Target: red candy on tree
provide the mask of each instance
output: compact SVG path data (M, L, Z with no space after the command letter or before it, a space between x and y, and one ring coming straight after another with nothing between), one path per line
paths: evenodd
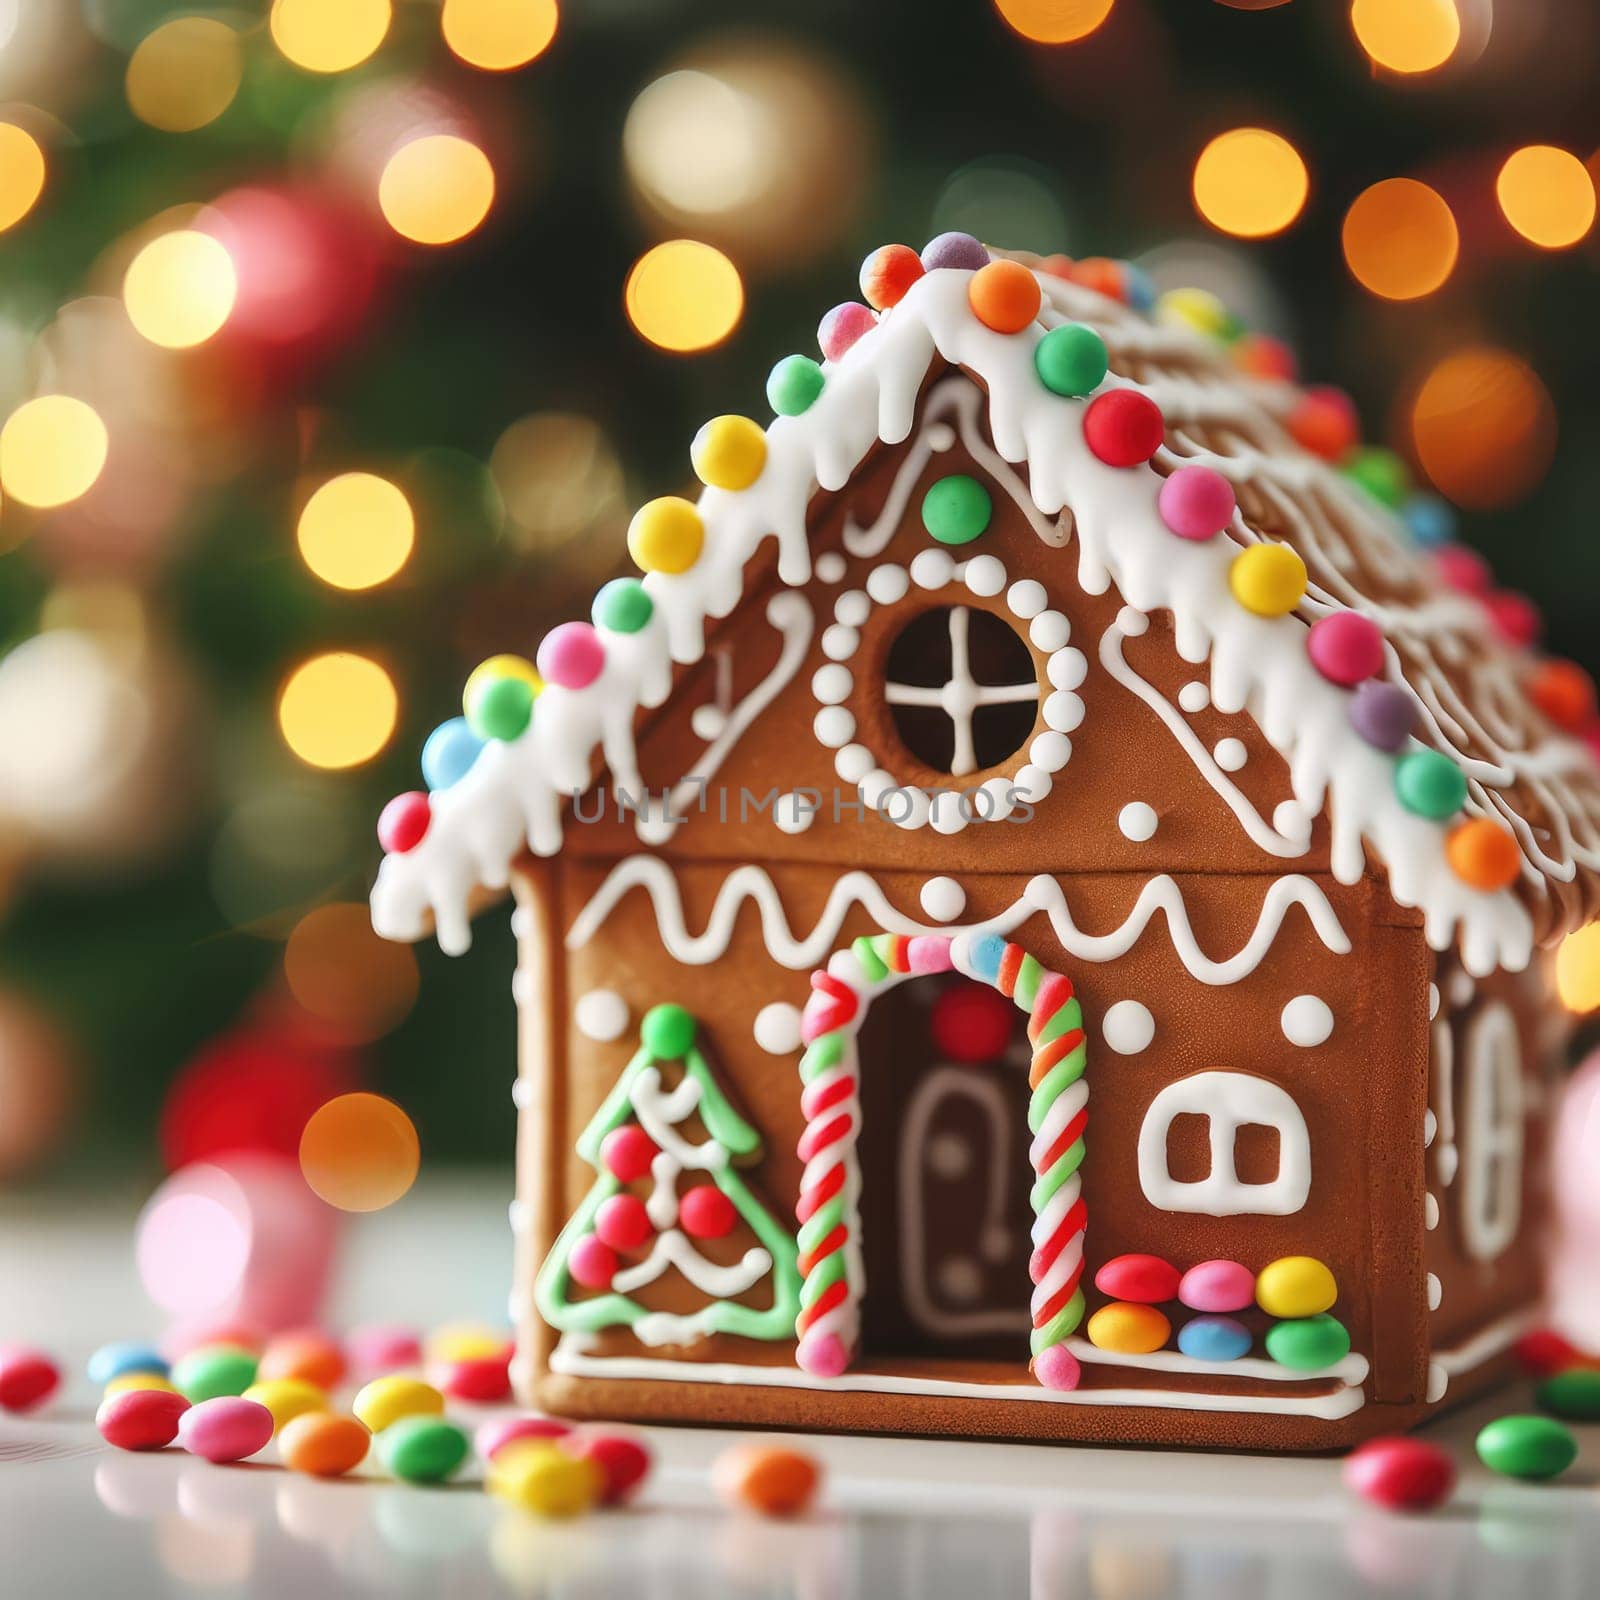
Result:
M1359 420L1353 401L1340 389L1326 384L1307 388L1289 414L1286 425L1290 434L1304 449L1328 461L1339 461L1359 441Z
M580 1432L569 1434L560 1441L558 1448L570 1455L593 1462L602 1473L601 1503L605 1505L619 1504L631 1496L643 1482L652 1467L651 1452L640 1440L625 1434Z
M869 255L863 263L860 273L860 287L867 304L878 311L887 310L897 304L913 284L925 273L919 254L906 245L893 244L880 247Z
M654 1230L643 1202L633 1195L621 1194L608 1198L598 1208L595 1217L595 1232L602 1242L619 1251L637 1250L649 1239Z
M392 854L406 853L416 847L426 835L431 819L430 797L423 791L410 791L394 797L384 807L378 819L377 832L379 841L385 851Z
M583 1287L598 1290L608 1288L619 1266L617 1252L593 1234L587 1234L575 1241L569 1254L568 1267L571 1277Z
M1533 602L1523 594L1508 590L1500 590L1487 595L1483 601L1495 630L1505 642L1519 648L1530 648L1538 642L1543 630L1542 616Z
M1376 1503L1394 1510L1430 1510L1448 1500L1456 1480L1455 1463L1443 1449L1420 1439L1396 1436L1371 1439L1353 1451L1344 1464L1343 1477L1347 1488Z
M599 1149L603 1167L622 1183L636 1182L647 1176L659 1149L641 1126L627 1123L607 1134Z
M1177 1268L1162 1258L1147 1254L1130 1253L1119 1256L1105 1263L1095 1275L1094 1286L1113 1299L1149 1305L1157 1305L1177 1298L1180 1278Z
M61 1374L55 1363L42 1352L25 1346L0 1346L0 1410L15 1412L25 1411L46 1401L58 1388Z
M976 981L967 981L947 989L935 1000L931 1014L931 1031L935 1048L943 1055L964 1063L977 1063L992 1060L1002 1054L1010 1040L1017 1013L1010 1002L996 990Z
M1307 652L1322 677L1337 685L1351 687L1377 675L1383 665L1383 638L1380 630L1372 620L1354 611L1343 611L1324 616L1312 625L1307 636Z
M1164 438L1164 422L1159 408L1146 396L1133 389L1113 389L1100 395L1090 403L1082 419L1085 442L1100 461L1115 467L1131 467L1150 460Z
M721 1190L710 1184L697 1184L685 1192L679 1199L679 1220L684 1232L695 1238L711 1239L725 1237L734 1227L737 1213L732 1202Z

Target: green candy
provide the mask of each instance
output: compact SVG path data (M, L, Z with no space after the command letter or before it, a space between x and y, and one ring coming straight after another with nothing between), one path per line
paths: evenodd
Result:
M224 1396L239 1396L256 1381L258 1363L256 1355L241 1347L230 1345L211 1345L191 1351L173 1365L169 1380L193 1404Z
M1035 345L1034 360L1036 372L1044 386L1055 394L1067 397L1080 397L1091 393L1104 379L1108 366L1107 350L1102 338L1090 327L1070 322L1052 329Z
M1351 451L1341 464L1341 470L1376 500L1388 507L1398 509L1409 495L1411 483L1409 470L1396 452L1380 446L1361 446Z
M957 474L938 479L927 492L922 503L922 519L927 532L938 542L948 545L964 545L978 538L988 527L992 513L991 499L987 491L973 477Z
M1538 1415L1508 1415L1487 1424L1477 1435L1475 1446L1478 1456L1488 1468L1505 1476L1536 1480L1552 1478L1566 1470L1577 1456L1577 1443L1571 1431L1559 1422Z
M1541 1383L1536 1390L1536 1399L1541 1408L1559 1417L1579 1421L1600 1421L1600 1370L1573 1368L1552 1376Z
M819 364L809 358L796 354L783 358L772 370L767 380L766 395L774 412L786 416L798 415L808 410L822 392L826 378Z
M683 1007L668 1003L655 1006L643 1016L640 1028L640 1042L652 1058L665 1061L682 1060L692 1046L696 1029L695 1018Z
M1308 1317L1282 1320L1271 1327L1265 1335L1266 1352L1279 1364L1297 1371L1314 1371L1333 1365L1348 1355L1351 1345L1350 1335L1341 1322L1326 1313Z
M533 713L534 687L524 678L507 676L490 679L472 695L465 709L469 729L481 739L513 740L524 732Z
M596 626L618 633L630 634L637 633L647 625L653 613L653 602L641 583L632 578L618 578L604 585L595 596L592 608L592 618Z
M1417 749L1400 758L1395 767L1394 780L1395 791L1403 806L1414 814L1438 821L1446 820L1460 810L1467 797L1466 777L1456 763L1439 752L1429 749Z
M459 1467L467 1454L469 1440L461 1429L437 1416L413 1415L399 1418L375 1437L381 1463L395 1476L409 1482L430 1483L442 1481Z

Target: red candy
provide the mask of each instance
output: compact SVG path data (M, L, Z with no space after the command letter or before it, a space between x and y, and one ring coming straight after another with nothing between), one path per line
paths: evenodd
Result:
M1540 663L1528 680L1527 689L1530 699L1550 721L1568 733L1581 733L1594 721L1596 714L1596 691L1594 682L1582 667L1570 661L1552 659Z
M1359 419L1349 395L1332 386L1323 385L1307 388L1288 416L1286 425L1290 434L1304 449L1328 461L1339 461L1359 440Z
M498 1451L516 1440L533 1438L551 1440L565 1437L572 1431L569 1425L556 1419L535 1415L525 1415L506 1418L497 1418L483 1424L476 1432L474 1443L478 1454L486 1462L491 1461Z
M993 1060L1003 1054L1011 1037L1016 1014L1010 1002L997 991L984 984L970 980L945 990L935 999L930 1018L932 1040L940 1053L958 1062L977 1063Z
M1343 1477L1347 1488L1380 1505L1396 1510L1430 1510L1440 1505L1451 1495L1456 1479L1456 1468L1450 1456L1437 1446L1416 1438L1395 1436L1371 1439L1352 1452L1344 1464Z
M1534 603L1526 596L1514 591L1500 590L1488 595L1483 602L1497 633L1508 643L1518 648L1530 648L1538 642L1543 629L1542 617Z
M1447 544L1436 548L1432 554L1432 563L1435 573L1446 586L1458 592L1481 596L1487 595L1494 584L1492 570L1482 556L1468 547L1455 544Z
M60 1372L54 1362L41 1352L24 1346L0 1346L0 1410L15 1412L27 1410L46 1401L60 1385Z
M509 1366L511 1351L509 1346L502 1354L469 1358L439 1364L433 1374L436 1386L453 1399L484 1403L491 1403L506 1399L511 1393Z
M1242 336L1232 347L1232 354L1236 367L1245 374L1258 379L1293 382L1297 375L1297 363L1292 349L1283 341L1265 334L1253 333Z
M826 360L838 362L862 336L876 326L876 319L869 307L858 302L845 302L831 309L822 318L817 331L818 344Z
M408 852L416 847L426 835L431 819L429 795L421 791L411 791L394 797L384 807L379 817L376 833L385 852L397 854Z
M734 1227L737 1215L734 1205L721 1190L710 1184L699 1184L692 1187L679 1198L679 1216L682 1229L692 1237L708 1239L725 1237Z
M619 1194L609 1198L600 1205L595 1215L595 1232L601 1241L615 1250L626 1251L638 1249L650 1238L653 1228L643 1202L633 1195Z
M584 1432L570 1434L560 1441L559 1448L569 1455L593 1462L602 1473L601 1504L615 1505L629 1498L643 1482L652 1466L652 1454L642 1442L628 1435Z
M622 1183L632 1183L648 1175L655 1157L660 1151L645 1130L636 1124L628 1124L617 1128L605 1136L600 1148L601 1159L605 1169Z
M1518 1361L1529 1375L1540 1378L1550 1377L1574 1367L1595 1365L1593 1361L1562 1335L1551 1329L1536 1329L1521 1337L1513 1347Z
M910 288L924 273L919 253L900 243L880 247L869 255L863 263L860 273L860 287L867 304L880 312L889 309L899 302Z
M568 1269L573 1279L584 1288L604 1289L609 1287L619 1265L616 1251L593 1234L588 1234L576 1240L568 1257Z
M180 1419L189 1408L189 1403L182 1395L153 1390L119 1392L103 1402L96 1414L96 1427L106 1442L119 1449L137 1451L160 1449L172 1443L178 1433Z
M1145 395L1133 389L1112 389L1100 395L1090 403L1083 417L1084 438L1094 455L1104 463L1117 467L1131 467L1150 460L1164 438L1164 422L1159 408Z
M1307 636L1307 652L1319 673L1331 683L1350 688L1377 675L1383 665L1383 638L1380 630L1372 620L1353 610L1326 615L1312 625Z
M1161 1258L1146 1254L1131 1253L1116 1257L1101 1266L1094 1278L1094 1287L1114 1299L1148 1305L1154 1305L1177 1299L1180 1275L1175 1266Z

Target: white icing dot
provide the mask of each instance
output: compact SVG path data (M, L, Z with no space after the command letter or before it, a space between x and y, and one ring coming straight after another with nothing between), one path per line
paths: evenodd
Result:
M1105 1044L1116 1053L1127 1055L1136 1054L1146 1049L1153 1039L1155 1030L1154 1019L1149 1009L1141 1003L1133 1000L1122 1000L1110 1006L1102 1019L1101 1032Z
M1029 637L1035 648L1049 652L1058 651L1066 646L1070 638L1070 622L1060 611L1047 610L1035 617L1030 624Z
M629 1009L623 997L614 990L601 988L588 991L577 1000L573 1009L573 1019L578 1031L591 1040L602 1042L614 1040L623 1034L629 1024Z
M803 833L813 824L818 809L814 795L793 791L780 796L773 806L773 816L776 826L782 831L791 835Z
M1476 985L1472 975L1464 970L1458 969L1449 976L1448 983L1448 994L1452 1006L1458 1009L1471 1004L1476 992Z
M1424 1126L1424 1148L1430 1148L1437 1134L1437 1117L1431 1107L1425 1111Z
M959 917L965 908L966 896L964 889L956 880L947 876L940 876L927 880L920 892L920 903L925 914L934 921L947 922Z
M834 764L837 776L846 783L857 784L876 766L875 759L867 748L860 744L849 744L837 753Z
M513 972L511 983L511 991L514 1002L519 1005L531 1004L534 993L534 986L531 972L519 969Z
M1086 675L1087 663L1084 653L1074 648L1059 649L1051 654L1047 663L1047 675L1054 688L1071 690L1080 687Z
M815 697L825 705L835 705L847 699L852 690L854 681L850 670L836 662L819 668L813 676L812 687Z
M1048 603L1048 595L1042 584L1034 580L1021 580L1011 586L1007 594L1007 603L1014 615L1025 620L1033 618L1043 611Z
M1017 797L1032 804L1036 804L1047 798L1053 785L1050 773L1040 766L1030 763L1021 768L1016 775L1013 784Z
M755 1041L763 1051L776 1055L786 1055L798 1050L801 1044L801 1014L798 1007L785 1002L772 1002L762 1008L756 1015L753 1028Z
M1292 998L1283 1009L1280 1020L1283 1033L1290 1043L1303 1047L1315 1047L1325 1042L1331 1034L1334 1024L1333 1013L1325 1001L1315 995L1303 994Z
M1425 1205L1424 1209L1425 1221L1425 1226L1430 1232L1438 1227L1440 1219L1440 1210L1437 1198L1430 1192L1425 1195Z
M1046 725L1056 731L1069 734L1082 723L1084 711L1083 702L1076 694L1069 691L1055 691L1045 700L1042 712Z
M713 704L704 704L694 708L690 718L691 728L695 735L703 740L710 741L719 737L726 727L727 718L723 710Z
M1029 762L1053 774L1065 766L1071 757L1072 749L1071 741L1062 732L1049 731L1036 736L1029 748Z
M1118 827L1123 836L1132 841L1141 842L1149 840L1156 833L1158 822L1157 812L1146 802L1132 802L1123 806L1118 814Z
M909 570L911 580L919 587L929 590L940 588L951 582L955 563L949 553L941 549L929 549L921 552L912 560Z
M1428 989L1428 995L1429 1007L1428 1014L1430 1022L1436 1018L1440 1009L1441 997L1437 983L1430 982Z
M830 584L837 583L843 578L847 565L844 555L835 551L830 551L819 555L815 563L815 574L820 581Z
M971 1304L979 1298L983 1289L982 1270L972 1259L967 1257L950 1257L939 1263L935 1271L936 1281L941 1295L949 1301L962 1304Z
M1218 766L1225 771L1237 771L1246 764L1248 757L1247 749L1241 740L1229 736L1218 742L1214 749L1213 756Z
M835 618L838 623L859 628L868 618L871 608L871 602L867 593L859 589L846 592L839 596L835 604Z
M944 422L936 422L927 427L924 434L924 440L932 451L940 453L946 452L953 447L957 436L954 428Z
M1442 1302L1442 1283L1438 1276L1431 1272L1426 1274L1426 1281L1427 1303L1430 1311L1438 1310Z
M831 748L837 748L849 743L855 734L855 718L845 707L835 705L824 707L818 711L813 723L815 735L822 744Z
M1274 809L1272 816L1272 827L1286 839L1299 841L1309 839L1310 820L1302 806L1292 798L1279 803Z
M533 929L533 919L527 908L519 906L513 910L510 919L510 926L513 937L520 940L524 939L530 935Z
M1119 610L1117 618L1117 627L1126 637L1139 637L1147 631L1149 620L1146 614L1134 607L1125 605Z
M885 605L894 603L905 595L909 586L909 577L904 567L887 563L873 570L866 580L866 590L872 601Z
M849 659L859 647L860 635L857 630L842 624L834 624L825 629L821 637L821 647L824 654L832 661L841 662Z
M529 1108L533 1102L534 1093L531 1081L520 1076L514 1081L512 1091L512 1099L515 1107L520 1110Z
M1178 693L1178 704L1183 711L1194 714L1206 709L1210 703L1210 692L1206 683L1198 680L1192 680L1181 687Z
M947 1181L962 1178L972 1169L972 1153L970 1145L957 1134L943 1133L931 1139L926 1148L927 1163L934 1175Z
M1430 1361L1428 1368L1428 1382L1425 1397L1426 1402L1431 1404L1442 1400L1448 1388L1449 1376L1445 1368L1438 1362Z
M993 597L1002 591L1006 582L1005 568L998 558L991 555L982 555L973 558L965 564L964 580L971 593L983 597Z

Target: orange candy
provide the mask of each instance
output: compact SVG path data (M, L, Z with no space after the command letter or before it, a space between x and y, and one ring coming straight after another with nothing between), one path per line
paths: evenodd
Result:
M712 1484L720 1496L734 1508L747 1508L766 1516L790 1516L806 1510L820 1485L821 1471L815 1459L797 1451L751 1444L732 1448L718 1457L712 1468Z
M1567 732L1582 732L1596 717L1596 689L1593 681L1582 667L1570 661L1550 659L1539 664L1528 681L1527 690L1530 699L1549 720Z
M330 1338L314 1331L281 1334L270 1340L261 1355L257 1373L258 1381L293 1379L305 1381L325 1390L335 1388L345 1376L346 1362L340 1346Z
M1329 461L1339 461L1359 440L1359 422L1352 402L1343 392L1330 386L1314 386L1304 392L1286 420L1288 432L1304 449Z
M290 1420L279 1433L279 1451L284 1464L292 1470L316 1477L335 1477L345 1474L361 1464L368 1452L371 1436L363 1424L354 1417L323 1412L307 1412Z
M1107 257L1089 257L1074 262L1065 275L1072 281L1115 301L1125 302L1125 281L1121 264Z
M1016 333L1028 326L1038 315L1042 300L1039 284L1029 269L1014 261L998 259L979 269L970 280L968 291L970 305L975 315L986 326L1000 333Z
M1451 829L1446 842L1446 852L1451 868L1460 879L1473 887L1489 891L1507 888L1518 878L1521 862L1520 850L1511 832L1499 823L1487 818L1472 818Z

